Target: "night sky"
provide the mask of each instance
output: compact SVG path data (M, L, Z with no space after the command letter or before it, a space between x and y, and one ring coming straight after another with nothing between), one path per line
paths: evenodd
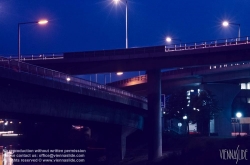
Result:
M48 19L49 23L45 25L31 24L21 25L21 54L57 53L77 51L99 50L125 48L125 2L115 5L112 0L0 0L0 56L17 56L17 24L23 22L37 21L43 18ZM180 39L184 42L194 42L237 37L238 30L237 26L222 27L221 23L224 19L232 22L241 24L241 36L245 36L250 35L250 0L186 0L145 0L141 1L137 0L128 0L128 42L129 47L136 47L160 45L166 44L165 37L170 36L176 39Z

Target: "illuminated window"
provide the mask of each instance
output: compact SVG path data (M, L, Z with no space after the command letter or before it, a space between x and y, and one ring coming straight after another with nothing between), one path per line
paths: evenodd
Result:
M247 85L247 89L250 89L250 82L248 82Z
M241 89L248 89L246 87L246 83L241 83L240 86L241 84Z

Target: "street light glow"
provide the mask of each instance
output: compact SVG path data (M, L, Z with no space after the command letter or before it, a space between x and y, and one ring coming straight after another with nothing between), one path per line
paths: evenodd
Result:
M171 42L172 39L170 37L166 37L166 40L167 42Z
M71 79L68 77L65 79L69 82Z
M229 22L227 21L225 21L221 24L226 27L229 25Z
M117 72L117 75L123 75L123 72Z
M115 4L118 4L120 0L113 0Z
M236 115L237 118L241 118L242 117L242 113L241 112L237 112Z
M186 114L184 117L183 115L183 119L186 120L187 118Z
M37 23L40 24L47 24L48 22L48 20L41 20Z

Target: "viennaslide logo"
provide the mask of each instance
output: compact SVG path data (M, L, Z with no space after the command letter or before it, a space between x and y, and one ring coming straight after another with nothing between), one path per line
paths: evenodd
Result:
M247 160L248 160L247 155L248 149L240 149L239 146L239 144L236 149L223 149L219 150L220 152L220 158L223 160L235 160L237 165L238 161Z

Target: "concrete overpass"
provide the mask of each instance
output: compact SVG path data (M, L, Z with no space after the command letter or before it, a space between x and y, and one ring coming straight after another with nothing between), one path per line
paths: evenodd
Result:
M250 80L250 71L249 73L250 65L248 61L243 63L232 63L217 65L199 67L189 68L182 68L174 70L166 71L161 73L162 93L169 93L172 89L177 88L181 86L198 86L202 84L215 83L223 83L236 84L243 83ZM139 76L114 82L106 84L108 85L126 90L142 96L147 96L147 74Z
M81 52L76 52L64 53L62 58L43 60L46 58L36 58L36 61L32 58L27 62L37 65L71 74L79 74L96 73L109 72L147 70L147 82L148 114L150 117L150 123L148 127L149 137L149 160L155 159L162 155L162 135L160 98L161 92L161 69L168 68L181 68L194 67L219 64L224 63L243 62L250 61L250 44L247 37L240 40L241 41L236 40L228 42L228 40L221 40L205 42L201 44L194 43L190 44L185 44L180 47L167 48L166 46L160 46L140 48L124 49L99 51ZM154 136L150 135L154 134Z
M87 120L93 120L101 122L104 115L106 119L102 122L113 122L117 124L121 121L121 124L131 124L128 117L128 121L123 121L123 119L127 120L124 116L108 116L104 111L112 111L121 113L118 111L127 111L124 113L136 113L142 115L146 115L147 105L147 100L143 97L138 96L120 89L99 84L80 79L66 74L21 62L1 58L0 63L0 76L3 86L8 86L8 89L4 88L1 91L1 101L2 105L1 112L33 113L35 114L69 118L79 118ZM67 97L67 95L75 95L74 98L78 96L84 98L84 100L66 98L71 101L61 102L60 98ZM141 130L143 121L141 118L139 122L132 126ZM25 95L32 89L29 97ZM56 92L61 93L66 93L63 95L57 95ZM21 97L21 95L17 95L17 93L21 93L26 97ZM27 97L34 101L25 100ZM47 105L44 108L43 102ZM3 102L3 100L8 101L8 103ZM11 83L16 84L13 87ZM51 92L51 95L45 94ZM40 88L44 88L41 92ZM47 91L44 94L43 90ZM120 118L118 121L116 117ZM52 94L55 98L51 97ZM7 96L11 96L8 99ZM38 99L32 99L33 97ZM96 113L100 111L100 114ZM42 95L46 95L46 97Z
M122 158L124 157L126 149L126 138L129 134L137 129L144 129L144 118L147 114L147 99L119 89L87 81L59 72L29 64L3 58L0 58L0 116L7 118L15 118L29 120L46 120L65 119L86 121L84 123L92 123L92 125L98 125L103 128L105 125L109 125L105 129L118 134L108 138L111 145L113 140L118 141L121 145L122 149L120 149Z
M228 42L228 40L221 40L202 42L201 44L195 43L190 43L184 44L180 47L172 47L168 48L165 46L159 46L139 48L120 49L112 50L93 51L81 52L70 52L57 56L51 54L47 55L31 56L23 56L22 60L24 60L29 63L36 65L70 74L81 74L109 72L151 70L167 68L175 68L192 67L208 65L214 65L224 63L228 63L250 61L250 45L247 36L238 41Z

